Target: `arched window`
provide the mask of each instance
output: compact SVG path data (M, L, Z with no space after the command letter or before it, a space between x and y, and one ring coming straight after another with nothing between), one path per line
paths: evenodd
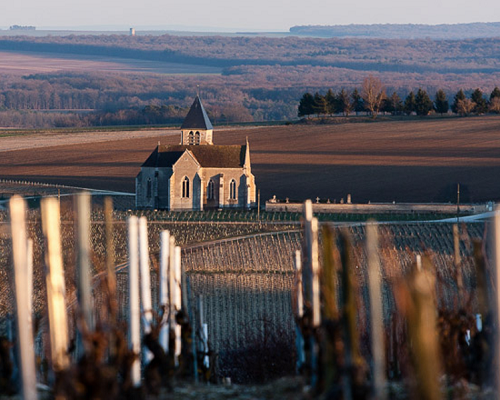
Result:
M213 200L215 197L215 187L214 182L211 178L208 183L207 190L207 200Z
M236 182L233 178L230 183L230 197L229 195L230 200L236 200Z
M152 183L151 178L148 178L147 183L146 195L147 199L150 199L152 196Z
M189 178L185 176L182 182L182 198L189 198L190 196L190 188L189 183L190 185Z
M200 132L198 131L196 131L195 138L195 144L199 145L200 143Z
M191 131L189 133L188 140L189 138L188 143L189 145L193 145L194 143L194 133L195 132Z

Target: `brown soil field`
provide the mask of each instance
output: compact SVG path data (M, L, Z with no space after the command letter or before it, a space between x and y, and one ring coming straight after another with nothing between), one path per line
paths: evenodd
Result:
M300 200L317 197L339 201L351 193L353 202L384 201L409 202L455 202L457 182L461 185L461 202L481 202L500 199L500 185L496 179L500 174L500 117L481 117L434 119L327 125L313 125L214 129L215 144L244 144L246 135L250 141L252 169L264 201L273 196ZM134 179L142 164L159 141L163 143L178 143L178 137L172 130L162 134L145 131L127 135L119 132L99 134L80 134L81 139L75 139L74 134L47 135L47 141L35 149L31 149L31 137L0 138L0 150L8 142L19 140L17 150L0 152L0 179L20 179L128 192L134 192Z
M25 75L39 73L47 73L63 71L92 72L135 73L178 74L219 74L222 68L174 63L108 57L43 53L12 52L2 51L0 54L0 74Z

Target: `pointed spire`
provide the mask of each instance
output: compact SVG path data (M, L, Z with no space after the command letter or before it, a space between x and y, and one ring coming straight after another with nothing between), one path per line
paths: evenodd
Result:
M196 97L182 125L180 130L187 129L212 130L213 127L207 114L198 95Z

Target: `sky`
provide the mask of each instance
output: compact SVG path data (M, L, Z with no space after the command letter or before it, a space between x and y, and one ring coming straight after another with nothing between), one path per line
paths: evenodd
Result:
M379 23L404 23L427 24L482 22L500 22L500 4L499 0L361 0L208 0L15 0L5 0L0 17L0 27L5 29L12 25L33 25L39 28L94 28L125 29L129 27L169 30L183 28L190 28L196 30L210 30L233 31L241 30L270 31L287 31L291 26L300 25L374 24Z

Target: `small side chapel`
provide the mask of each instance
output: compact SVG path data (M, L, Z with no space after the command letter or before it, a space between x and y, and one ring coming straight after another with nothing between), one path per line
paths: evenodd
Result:
M136 178L136 207L144 209L165 209L175 211L215 209L224 208L250 208L256 206L256 193L255 178L251 171L249 143L247 139L245 145L213 145L213 127L198 95L194 101L181 127L181 141L179 145L158 145L141 167L140 171Z

